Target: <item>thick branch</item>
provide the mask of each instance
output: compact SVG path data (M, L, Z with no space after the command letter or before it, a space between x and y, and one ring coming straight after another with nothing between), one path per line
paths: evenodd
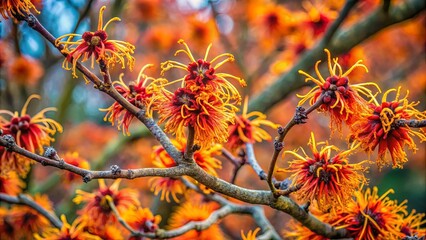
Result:
M51 212L49 212L37 203L27 196L22 194L21 194L16 197L12 196L2 193L0 193L0 201L6 202L12 204L26 205L32 208L48 219L52 224L54 226L57 228L61 228L62 226L62 222Z
M357 23L348 29L337 31L335 36L328 45L319 44L305 54L301 56L298 62L286 73L278 79L270 86L250 101L249 108L249 112L254 110L264 112L270 109L277 103L294 91L306 85L302 77L299 76L298 71L299 69L307 70L312 69L316 61L324 58L323 49L326 48L336 55L347 52L352 48L375 34L385 28L392 25L412 18L426 9L426 2L423 0L409 0L405 2L390 8L388 13L384 13L380 7L363 20Z

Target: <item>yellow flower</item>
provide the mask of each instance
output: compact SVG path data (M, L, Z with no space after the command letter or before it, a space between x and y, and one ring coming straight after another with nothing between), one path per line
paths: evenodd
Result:
M97 30L94 32L87 31L82 34L73 34L75 33L66 34L56 39L55 45L64 45L63 53L64 52L68 54L62 65L64 69L68 70L72 69L73 77L77 78L76 71L76 65L79 59L83 62L87 61L90 57L91 61L91 67L94 68L95 59L98 63L100 59L104 60L107 64L112 66L116 63L120 63L123 69L125 68L125 59L127 59L127 64L131 71L134 65L134 57L130 54L134 53L135 46L127 42L119 40L112 40L108 39L108 34L106 33L106 29L110 23L121 20L117 17L112 18L103 26L103 13L106 8L104 5L100 10ZM79 40L75 41L73 37L82 37ZM72 68L69 67L69 63L72 63Z

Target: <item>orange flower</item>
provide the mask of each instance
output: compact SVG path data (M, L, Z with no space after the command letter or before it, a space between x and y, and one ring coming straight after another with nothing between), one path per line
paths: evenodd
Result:
M180 201L177 195L182 195L185 191L186 187L180 180L176 178L164 177L154 177L149 180L149 184L151 185L151 192L152 190L156 196L161 192L161 198L162 202L164 199L168 202L170 202L170 193L176 203ZM162 146L155 146L152 154L153 162L154 166L161 168L168 168L172 167L177 166L175 162L165 150ZM183 151L186 147L177 141L171 141L179 150Z
M221 97L225 97L226 101L230 99L235 100L238 104L241 100L241 97L237 90L227 79L231 79L237 80L241 86L247 86L244 80L230 74L217 72L218 68L224 64L235 60L232 54L226 53L221 54L209 61L207 60L210 49L212 45L210 44L207 49L204 58L196 60L192 54L187 44L182 39L177 42L184 45L185 49L178 50L175 55L182 53L186 54L191 62L187 65L179 62L170 60L162 63L161 66L162 70L162 74L167 71L173 68L181 69L187 72L187 75L168 84L176 82L182 81L182 86L194 92L200 89L209 92L217 92ZM213 63L221 59L224 58L223 60L212 66Z
M8 75L10 80L17 83L21 85L30 86L34 86L39 80L43 75L44 71L39 61L33 59L26 56L19 56L11 62L8 68Z
M244 233L242 229L241 231L241 234L242 240L256 240L256 236L258 232L260 232L261 229L260 228L256 228L253 232L253 230L250 230L247 234L247 235L246 237Z
M191 201L187 201L179 206L173 213L168 222L168 227L171 229L175 229L183 226L189 222L194 221L202 221L209 217L212 212L217 209L216 205L209 203L195 202ZM175 240L188 240L192 239L205 240L220 240L225 239L220 229L219 224L215 223L208 228L200 231L194 230L189 231L182 235L178 237L172 238Z
M32 239L34 233L36 233L50 226L49 220L47 219L36 210L28 206L22 205L16 205L11 208L10 213L14 228L17 230L17 235L16 239ZM34 196L34 201L43 208L47 211L53 214L53 206L49 199L48 199L47 195L38 195L38 194Z
M10 213L10 210L4 207L0 207L0 231L2 238L9 239L13 240L18 238L17 233L18 235L18 229L14 227L13 221L12 221Z
M104 180L100 178L99 183L99 188L93 193L85 192L79 189L75 191L77 196L72 200L77 204L84 202L87 204L80 210L79 214L90 219L89 225L103 228L107 225L113 225L117 223L117 219L109 205L108 200L108 196L111 198L120 214L131 208L135 208L140 205L138 199L138 195L136 191L132 189L125 189L117 190L121 181L120 179L115 180L111 186L107 187Z
M355 192L355 201L349 202L344 210L338 213L337 220L332 224L337 229L344 228L348 230L351 237L355 238L356 240L391 239L397 239L400 234L400 227L402 223L403 216L407 214L406 205L406 200L399 204L398 204L396 200L390 200L387 195L394 192L390 188L386 193L379 197L377 187L374 187L372 191L369 187L363 194L360 190Z
M150 210L151 209L145 208L138 208L136 211L132 210L128 211L123 214L123 218L134 230L139 231L145 233L155 232L159 227L158 224L159 224L161 220L161 216L159 215L154 216ZM139 239L137 238L129 238L132 239Z
M152 110L150 109L151 99L153 95L154 85L147 85L147 81L154 81L156 80L143 74L144 70L149 67L153 66L152 64L148 64L143 67L139 73L137 80L127 85L124 82L121 74L118 81L114 81L113 84L114 88L125 98L132 104L137 107L142 108L146 110L149 117L152 117ZM107 111L104 121L109 121L113 125L117 120L117 127L119 131L123 125L123 134L130 135L128 128L131 122L134 117L134 115L127 111L122 105L115 101L109 108L105 109L99 109L102 111Z
M214 42L218 39L218 34L215 20L210 18L206 20L202 21L195 16L190 16L186 21L189 25L185 27L184 38L195 44L198 48L202 48L209 43Z
M329 240L329 238L324 237L314 232L313 232L302 224L294 219L291 219L287 224L288 229L282 232L283 236L286 239L299 240ZM314 207L310 207L309 212L316 218L322 222L329 223L333 215L319 211L318 209Z
M71 226L67 221L65 215L61 215L62 225L61 230L55 227L51 227L43 230L42 234L35 234L34 236L36 240L55 240L62 239L83 240L101 240L101 238L97 236L91 234L85 230L85 222L83 222L81 218L76 218Z
M324 4L317 6L312 3L309 1L303 1L302 4L305 9L307 13L305 18L304 20L304 24L311 30L314 37L316 37L325 32L325 31L329 25L337 16L336 12L332 11L330 11L326 5L327 4Z
M242 145L246 143L250 143L261 142L262 140L266 140L270 141L272 139L270 135L264 130L260 128L261 125L265 125L275 129L279 126L266 119L266 115L260 112L256 111L247 113L248 105L248 97L246 97L244 103L242 115L238 115L235 119L235 124L230 125L228 129L229 135L227 144L231 149L235 149ZM251 121L250 118L254 118Z
M310 146L313 153L313 157L308 157L303 149L304 156L299 155L296 151L285 151L284 154L290 154L297 158L289 162L290 166L286 169L280 169L277 171L286 172L291 172L292 186L300 186L300 189L295 193L298 199L306 202L316 200L318 208L324 212L341 208L350 201L353 193L361 187L359 186L367 181L362 172L367 169L361 165L365 162L354 164L349 164L348 157L359 145L352 145L350 149L345 151L341 151L336 147L325 142L316 143L313 132L311 133ZM334 149L338 153L333 156L330 155ZM324 145L318 152L317 145Z
M165 198L167 202L171 202L169 196L171 194L175 202L179 202L179 199L177 198L177 194L183 194L185 191L185 187L182 182L178 179L174 178L162 177L155 177L150 179L151 189L156 196L162 190L161 199L162 201ZM218 176L216 169L220 169L222 166L221 161L213 157L216 155L220 155L222 147L220 144L216 144L211 147L199 150L194 152L193 157L194 161L205 171L209 174L214 176ZM168 168L176 166L175 162L165 150L162 146L155 146L152 156L153 160L153 164L157 167L162 168ZM171 140L175 147L183 153L186 147L186 140L177 141L179 140Z
M425 217L425 213L417 213L417 215L415 210L412 210L410 214L404 218L401 226L400 229L401 234L400 235L401 239L405 239L407 237L421 237L426 235L426 230L425 225L426 221Z
M105 60L108 65L113 65L119 62L124 70L125 66L125 59L126 57L128 67L132 70L134 63L134 57L130 55L134 53L135 46L127 42L119 40L109 40L106 30L109 24L115 21L120 21L120 18L116 17L112 18L103 26L103 13L106 8L104 5L100 10L97 30L94 32L87 31L82 34L66 34L56 39L56 45L64 44L64 51L68 54L67 58L63 62L62 67L67 70L71 70L72 69L73 77L77 78L76 71L76 67L77 61L81 58L83 63L91 57L91 67L94 68L94 61L99 62L100 59ZM77 36L82 38L76 41L73 38ZM72 68L70 68L68 63L72 63Z
M89 169L90 167L89 163L84 159L78 156L80 155L76 152L70 153L71 152L67 153L63 156L63 160L67 163L77 167L85 169ZM70 183L76 180L77 179L81 179L81 176L77 174L67 171L66 170L63 174L63 177L66 183Z
M234 121L236 107L231 104L223 102L215 93L207 92L203 91L199 92L194 92L186 88L178 88L173 94L164 89L157 97L156 105L159 115L159 123L166 122L165 127L165 131L175 134L178 140L185 139L185 128L190 126L194 128L195 132L195 143L202 147L209 147L215 143L225 142L228 137L228 125Z
M1 14L3 18L8 19L9 17L15 20L17 20L18 15L19 16L23 16L30 12L32 8L35 12L40 13L35 7L31 1L32 0L2 0L0 3L0 14Z
M62 132L63 128L59 123L52 119L44 117L44 114L49 111L54 111L57 109L52 107L44 109L32 117L26 113L31 100L35 98L40 99L40 95L31 95L27 100L22 109L20 114L17 112L13 113L6 110L0 110L0 127L3 130L4 134L9 134L14 137L17 145L33 153L43 153L43 146L48 146L55 140L49 135L54 135L57 131ZM32 162L27 158L6 150L5 148L0 146L0 167L6 171L16 171L20 176L25 177L29 169ZM6 115L10 117L9 121L1 116L2 115Z
M0 193L4 193L10 195L17 195L22 192L22 190L26 185L19 177L16 172L12 171L5 171L1 170L0 175Z
M393 168L402 168L403 164L408 161L404 148L406 145L415 152L416 145L410 135L419 137L421 141L426 141L426 136L422 129L416 131L407 126L396 125L398 120L422 119L426 119L426 111L420 112L413 107L420 103L416 102L409 103L407 99L408 95L408 90L405 97L400 99L400 92L401 88L399 86L398 90L394 89L390 89L383 95L381 105L374 98L375 104L370 104L370 112L360 114L361 118L353 124L351 128L353 133L352 138L360 142L364 150L369 153L373 152L378 145L378 157L376 161L379 168L392 163L386 159L386 154L388 149L391 156ZM396 95L393 101L387 102L387 95L396 90Z
M338 58L331 59L331 54L326 48L325 51L328 57L328 67L330 76L325 79L322 76L318 68L321 61L316 61L315 69L318 79L315 78L303 71L299 70L299 73L307 77L306 81L312 81L317 85L305 95L297 95L302 98L299 103L300 106L309 99L312 106L320 97L323 97L323 102L319 108L319 111L329 112L331 119L330 127L332 130L336 129L340 130L342 121L349 125L354 122L359 115L367 110L367 102L358 94L362 94L373 99L373 94L371 90L367 89L366 86L376 86L380 92L380 88L374 83L349 84L349 80L348 75L357 67L361 67L368 71L365 65L361 64L362 60L360 60L353 65L349 70L343 73L342 69L338 62Z

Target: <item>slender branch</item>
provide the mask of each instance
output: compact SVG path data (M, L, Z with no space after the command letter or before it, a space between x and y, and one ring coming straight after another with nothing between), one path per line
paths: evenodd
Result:
M21 194L16 197L12 196L2 193L0 193L0 201L6 202L12 204L26 205L32 208L48 219L51 223L51 224L57 228L61 228L62 227L62 223L57 216L53 213L48 211L29 197L27 195Z
M245 155L243 151L242 152L243 155L240 154L239 153L241 161L230 152L224 148L222 148L222 155L231 162L234 166L233 172L232 174L231 181L229 181L233 184L235 183L238 173L242 166L246 163L244 154Z
M121 216L118 211L114 203L114 201L111 196L107 195L105 197L107 201L109 206L113 212L120 224L129 231L132 235L136 235L137 233L137 231L132 228Z
M185 161L189 161L192 159L194 151L194 146L195 134L195 130L193 126L188 126L188 135L187 140L186 147L184 155L184 159Z
M273 193L276 197L280 196L281 191L277 191L277 190L272 180L275 169L275 166L279 155L284 146L283 142L285 137L290 130L294 125L306 123L305 122L309 113L321 106L323 102L323 96L321 95L314 104L309 107L306 111L303 107L297 107L295 113L293 117L287 124L284 128L280 127L278 131L279 136L275 139L274 144L274 152L269 167L267 178L268 185ZM288 192L283 192L286 193Z
M426 119L422 120L409 120L399 119L401 120L396 120L395 124L400 127L402 126L406 126L414 128L421 128L426 127Z
M131 179L150 176L172 177L185 175L188 169L181 166L166 168L150 168L128 169L120 169L117 165L113 165L109 171L93 171L77 167L67 163L62 159L55 157L56 153L50 155L47 150L48 157L38 155L20 147L15 143L13 137L10 135L0 136L0 146L4 147L8 150L16 153L36 161L45 166L51 166L69 171L82 176L84 182L88 182L93 179L107 179L124 178Z
M309 51L302 55L299 59L289 71L281 76L269 87L250 100L248 112L255 111L266 112L283 99L287 97L292 92L306 85L301 79L298 73L300 69L308 70L313 68L316 61L324 59L323 49L327 48L336 55L347 52L353 47L366 40L381 30L387 27L404 21L413 18L421 12L425 10L426 6L426 1L422 0L407 0L400 4L392 7L386 15L380 7L362 20L347 29L338 30L335 34L336 36L327 44L318 44Z
M328 29L321 40L323 44L327 44L332 38L343 22L347 17L352 9L358 2L360 0L347 0L344 6L339 15L339 16L332 24Z
M253 148L253 145L249 143L246 143L247 162L253 169L259 177L262 180L266 180L268 176L258 163L255 156Z

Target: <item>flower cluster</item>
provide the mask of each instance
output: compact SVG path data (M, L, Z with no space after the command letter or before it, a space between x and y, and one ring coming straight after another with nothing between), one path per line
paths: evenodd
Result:
M313 132L311 133L310 146L313 156L308 156L302 148L305 157L300 155L295 151L285 151L284 154L290 154L296 158L288 163L291 165L285 169L279 169L278 171L293 173L290 177L293 186L298 186L299 190L295 193L299 200L306 202L316 200L317 206L320 210L325 212L343 207L351 198L354 192L358 190L362 184L366 183L366 179L362 173L367 169L361 165L365 162L353 164L349 163L348 156L359 146L352 146L349 150L341 151L336 147L325 142L316 143ZM318 152L317 145L323 145ZM338 151L333 157L332 150Z
M101 60L105 61L107 65L113 65L119 62L124 70L125 66L125 59L127 59L128 68L132 69L134 64L134 57L130 54L133 54L135 47L131 44L125 41L108 39L108 35L106 29L110 23L121 20L117 17L111 19L103 26L103 13L106 8L104 5L100 10L97 30L94 32L87 31L82 34L69 33L57 38L55 44L58 46L64 46L63 52L67 54L67 56L63 63L63 68L70 70L72 69L73 76L77 79L76 70L77 63L80 58L82 62L84 62L91 58L91 67L94 68L95 59L98 63ZM74 40L74 37L82 37L78 40ZM70 62L72 64L72 68L68 67Z
M208 147L215 143L226 142L228 135L228 125L234 122L235 114L237 108L233 105L241 103L241 97L235 87L230 83L228 79L234 79L238 81L242 87L246 85L244 80L226 73L217 72L218 68L224 64L234 60L233 55L226 53L218 56L208 61L208 55L211 45L208 47L204 58L196 60L193 56L187 44L182 39L178 42L184 45L186 49L178 50L176 54L183 53L187 55L191 62L187 65L181 63L176 61L167 61L161 64L163 74L170 69L175 68L181 69L187 72L185 76L174 81L162 84L160 93L154 97L155 101L154 103L159 115L160 123L165 122L165 131L176 134L177 139L185 138L185 128L190 127L194 129L195 133L195 143L202 147ZM172 93L164 87L176 82L181 82L181 86ZM217 63L221 58L226 58Z
M45 113L51 111L55 111L56 109L52 107L46 108L39 112L33 116L27 115L28 106L33 98L40 99L40 95L31 95L25 103L20 113L16 112L13 113L7 110L0 110L0 128L3 132L3 134L9 134L14 138L17 145L31 152L43 154L44 150L43 147L48 146L55 140L51 137L57 132L62 132L63 128L59 123L52 119L45 117ZM4 147L0 146L0 166L3 171L15 171L22 177L26 176L30 168L31 160L13 152L7 151ZM8 116L6 118L2 116Z

